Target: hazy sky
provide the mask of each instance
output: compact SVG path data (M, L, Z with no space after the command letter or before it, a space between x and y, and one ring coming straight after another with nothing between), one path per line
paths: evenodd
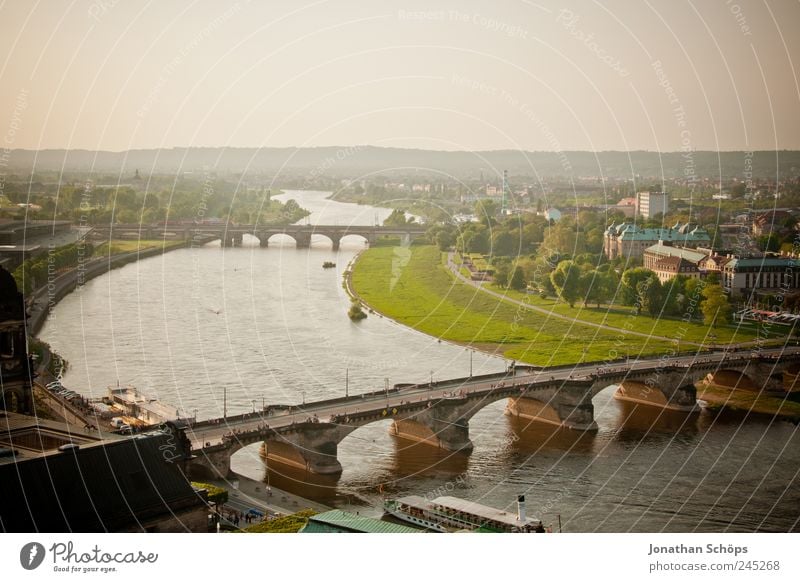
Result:
M800 1L652 0L554 3L546 0L452 1L237 1L50 1L8 0L0 4L0 132L6 148L48 148L123 149L183 146L300 146L361 144L458 150L493 149L562 150L800 149L800 89L796 64L800 63Z

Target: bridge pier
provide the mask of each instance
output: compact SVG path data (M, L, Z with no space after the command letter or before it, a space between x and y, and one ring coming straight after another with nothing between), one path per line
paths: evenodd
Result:
M242 246L243 238L243 233L237 233L233 235L232 236L232 246L236 247L240 247Z
M340 247L341 236L331 235L329 235L329 239L330 237L334 246L332 247L334 251L339 251Z
M338 443L357 427L353 427L323 423L316 424L306 423L294 433L282 436L281 441L266 440L267 457L304 469L310 472L322 475L340 474L343 470L338 458Z
M268 235L259 235L259 246L262 248L266 248L269 246L269 242Z
M464 410L464 403L458 402L457 404L451 405L441 403L424 411L414 413L411 418L399 419L394 422L390 430L392 434L401 438L429 444L450 452L469 452L474 448L469 436L469 423Z
M191 457L185 461L185 473L189 478L198 480L207 479L227 479L231 470L230 466L231 450L227 445L218 445L214 447L209 447L198 451L194 451Z
M594 407L592 401L593 393L591 389L593 382L589 380L567 380L558 383L548 390L537 390L509 400L506 412L511 415L576 430L593 431L599 429L594 419Z
M296 248L299 249L305 248L309 248L311 244L311 234L301 233L296 233L292 235L294 236L296 243Z

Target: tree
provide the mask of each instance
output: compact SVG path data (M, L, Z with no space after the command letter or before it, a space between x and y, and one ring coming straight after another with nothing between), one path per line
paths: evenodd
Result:
M497 203L491 200L480 200L475 203L474 214L485 226L492 227L496 222L495 218L498 212Z
M706 285L702 292L704 299L701 306L704 318L704 323L716 328L719 323L725 324L730 323L733 310L730 304L727 296L720 285Z
M405 226L408 222L406 218L405 211L400 209L394 209L388 217L384 220L383 225L386 226Z
M520 291L525 289L527 285L526 283L523 269L518 264L514 269L512 274L511 279L508 285L511 289L515 290Z
M452 247L455 241L454 237L450 231L442 230L436 234L435 240L438 247L441 251L447 251L451 247Z
M663 306L662 297L663 297L661 283L655 274L652 274L645 279L638 282L637 287L638 302L637 303L637 312L643 308L653 317L659 314Z
M622 276L622 284L623 300L626 305L636 305L640 298L638 288L639 283L646 280L651 276L656 276L653 272L648 269L637 267L625 271Z
M495 266L495 271L493 277L495 284L501 287L505 287L508 285L510 270L508 263L501 263L496 265Z
M474 232L468 240L465 237L465 249L467 253L476 253L485 254L489 252L489 239L486 231L480 231L478 232Z
M606 303L613 297L617 282L616 274L612 271L596 269L583 274L581 287L585 290L584 305L594 302L599 309L601 303Z
M351 303L350 309L348 311L348 317L353 321L358 321L363 319L367 317L367 314L363 310L361 306L361 302L357 299L353 299Z
M555 290L559 297L573 308L575 302L580 296L580 281L581 275L580 268L570 260L562 261L550 275L550 279Z
M759 247L762 251L773 252L777 252L780 248L780 239L775 233L771 233L767 235L763 235L759 237L757 242Z
M503 229L495 232L492 238L492 251L494 255L505 256L509 256L516 255L518 250L518 243L508 230Z
M683 308L684 312L690 318L698 317L700 311L699 307L702 300L702 292L706 282L696 278L690 278L684 283L685 293L684 304Z
M688 279L685 275L677 275L662 285L663 313L670 315L677 315L684 311L686 306L686 295L685 286Z

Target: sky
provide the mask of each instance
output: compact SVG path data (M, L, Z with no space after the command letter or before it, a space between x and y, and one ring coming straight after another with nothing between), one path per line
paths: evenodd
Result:
M800 61L800 3L796 0L750 1L623 0L566 2L516 0L306 1L218 1L8 0L0 4L0 135L4 148L118 150L191 146L265 147L280 146L366 145L451 150L755 150L800 149L800 89L797 66Z

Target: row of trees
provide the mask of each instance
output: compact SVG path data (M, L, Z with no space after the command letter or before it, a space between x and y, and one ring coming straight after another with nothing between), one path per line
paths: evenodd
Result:
M48 282L48 278L56 276L59 272L76 266L81 262L89 259L94 251L94 247L88 243L74 243L41 255L35 258L26 260L13 272L18 288L27 294Z
M101 186L63 185L55 195L39 195L28 200L42 207L29 218L72 220L91 224L142 223L146 224L165 221L195 220L211 218L218 218L244 224L287 224L298 221L309 213L292 200L283 203L272 199L270 189L262 188L257 190L237 191L236 184L217 179L209 181L177 179L171 184L151 184L153 190L130 186L105 187Z
M599 308L603 304L619 304L634 307L636 314L647 313L652 317L679 316L691 320L703 317L706 323L714 326L731 322L733 310L726 294L713 274L704 280L678 275L662 283L653 271L640 267L624 270L620 275L611 263L597 263L599 257L589 254L585 254L572 259L560 260L556 264L540 259L524 259L512 262L501 260L496 262L495 284L515 290L532 289L544 298L555 296L573 307L579 302L586 306L594 305Z

